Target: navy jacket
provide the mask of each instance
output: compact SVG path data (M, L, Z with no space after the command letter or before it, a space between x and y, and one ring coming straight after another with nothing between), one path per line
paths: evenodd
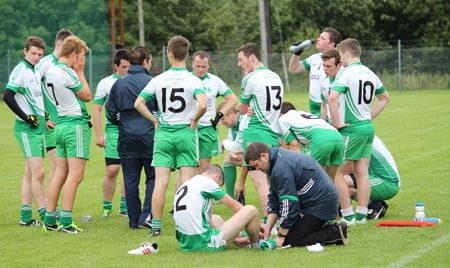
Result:
M312 158L304 154L280 148L269 148L269 159L271 168L269 181L270 185L268 199L268 214L275 213L279 214L280 226L283 228L293 228L295 225L300 214L311 215L325 221L337 218L338 204L338 193L333 182L319 164Z
M154 134L154 125L146 119L134 108L134 104L139 94L152 78L146 69L141 65L131 65L129 69L128 74L118 79L112 87L107 101L105 106L107 115L113 124L119 125L119 134L118 149L119 155L122 159L141 158L152 158L153 154ZM157 111L156 102L152 100L146 103L149 110L156 116Z

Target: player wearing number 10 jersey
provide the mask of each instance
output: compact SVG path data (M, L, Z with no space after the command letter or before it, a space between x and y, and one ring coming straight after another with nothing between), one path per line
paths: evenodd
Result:
M374 137L374 128L371 120L374 118L382 111L389 101L389 96L379 78L368 68L360 63L361 47L357 40L349 38L341 42L337 47L342 63L345 68L338 73L332 87L329 98L330 113L333 126L337 128L343 136L345 141L345 150L344 154L345 164L339 168L336 174L335 181L337 187L340 195L339 200L342 214L346 223L352 225L356 223L365 224L367 217L367 207L370 195L370 183L368 175L368 168L371 154L372 144ZM352 165L358 186L358 205L355 216L350 202L348 198L348 191L343 176L346 168ZM341 99L343 103L338 103L339 94L344 94L344 98ZM378 98L371 111L371 104L374 97Z

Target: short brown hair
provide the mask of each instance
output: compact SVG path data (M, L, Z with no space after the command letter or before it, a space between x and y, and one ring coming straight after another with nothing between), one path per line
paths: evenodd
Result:
M78 37L74 35L67 37L63 42L63 43L61 47L61 51L60 56L63 57L68 57L71 53L75 51L76 54L86 53L89 49L85 42Z
M222 110L226 103L226 101L223 101L225 102L221 102L218 106L217 105L216 112L220 112ZM234 108L230 110L230 113L235 114L239 112L238 108L236 107L232 107Z
M210 55L205 51L196 51L193 55L192 57L192 61L197 57L201 58L199 59L203 59L207 58L208 60L208 64L210 61Z
M280 113L285 114L289 111L292 110L296 110L295 106L292 103L288 102L283 102L281 108Z
M73 35L73 34L70 30L63 28L61 29L60 29L56 35L55 40L55 44L58 41L63 41L68 37Z
M141 64L145 61L143 60L149 60L151 57L151 53L149 49L143 46L137 46L133 47L129 54L129 60L131 65L143 65Z
M347 51L354 57L360 57L361 55L361 46L357 39L352 38L348 38L344 40L337 46L337 50L340 51Z
M44 40L41 38L37 36L29 36L26 41L25 48L28 52L32 46L37 47L41 49L45 50L46 45Z
M261 142L252 142L247 148L245 155L245 162L248 163L251 161L259 160L261 156L259 155L262 153L268 153L269 151L269 146Z
M335 66L337 66L340 62L340 56L338 50L335 48L331 48L324 51L321 56L322 60L327 60L333 58L335 59Z
M325 28L324 28L323 32L325 32L329 34L329 38L331 42L334 42L334 47L336 47L341 41L342 40L341 35L337 30L331 27L327 27Z
M171 38L170 38L168 43L167 50L171 52L172 52L173 55L176 61L183 61L188 56L189 52L189 41L185 37L179 36L175 36Z
M237 49L237 53L242 52L246 57L250 57L251 55L255 55L256 58L260 61L261 61L261 53L259 47L254 43L249 43L244 45L243 45Z

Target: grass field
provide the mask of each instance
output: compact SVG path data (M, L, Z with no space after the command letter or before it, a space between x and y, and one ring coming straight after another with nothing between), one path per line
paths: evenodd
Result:
M375 226L378 221L369 221L367 225L351 227L348 246L329 246L321 253L309 253L306 248L297 248L267 252L233 247L222 253L180 253L174 234L173 220L167 214L172 204L173 192L172 184L167 193L168 202L165 208L163 234L157 238L151 238L145 230L128 230L127 219L116 216L106 219L101 218L102 193L101 189L104 166L102 151L92 142L91 159L88 163L84 180L79 187L74 210L74 219L86 232L76 235L57 233L42 233L40 228L34 227L27 228L19 227L20 188L23 171L23 158L12 132L14 116L4 103L0 101L0 168L1 172L0 203L2 207L0 211L0 267L216 267L434 267L450 267L450 255L450 90L423 90L418 91L391 92L391 102L383 113L374 121L376 132L393 154L400 172L402 184L399 194L393 199L388 201L389 209L384 220L408 220L414 218L414 205L419 200L424 203L427 217L440 217L444 222L436 227L418 228L381 228ZM161 246L158 255L128 256L127 251L140 245L144 241L156 242ZM285 99L297 104L297 109L306 109L307 94L287 93ZM246 202L257 204L256 195L248 178ZM227 217L231 213L221 205L214 205L214 211ZM92 215L93 221L86 223L81 222L82 215ZM217 156L212 162L221 164L224 156ZM114 198L114 207L118 208L118 189ZM223 138L226 134L222 125L220 133ZM33 214L38 218L35 205Z

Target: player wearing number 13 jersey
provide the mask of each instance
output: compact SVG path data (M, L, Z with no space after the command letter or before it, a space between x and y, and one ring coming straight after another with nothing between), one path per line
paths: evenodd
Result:
M335 181L337 187L340 195L339 200L342 214L346 223L352 225L356 223L362 224L366 223L367 213L367 209L370 193L370 183L368 175L368 168L371 154L372 144L374 137L374 128L371 120L374 118L382 111L389 101L389 96L379 78L368 68L360 63L361 47L357 40L349 38L341 42L337 47L342 63L345 68L338 73L332 87L329 98L329 105L332 124L340 131L344 138L345 144L345 149L344 154L345 164L339 168L336 174ZM358 205L355 218L352 207L348 197L348 191L344 179L344 174L346 167L352 165L356 178L358 186ZM371 111L371 104L374 97L377 99ZM339 95L344 93L344 98L341 98L341 103L338 103Z
M257 141L263 142L271 146L278 146L278 142L279 128L278 123L284 90L282 82L279 76L263 65L260 60L261 56L259 49L255 44L247 44L238 49L238 65L243 70L246 75L242 80L240 102L240 110L241 114L246 114L249 106L254 114L250 118L248 127L244 133L244 153L249 143Z

